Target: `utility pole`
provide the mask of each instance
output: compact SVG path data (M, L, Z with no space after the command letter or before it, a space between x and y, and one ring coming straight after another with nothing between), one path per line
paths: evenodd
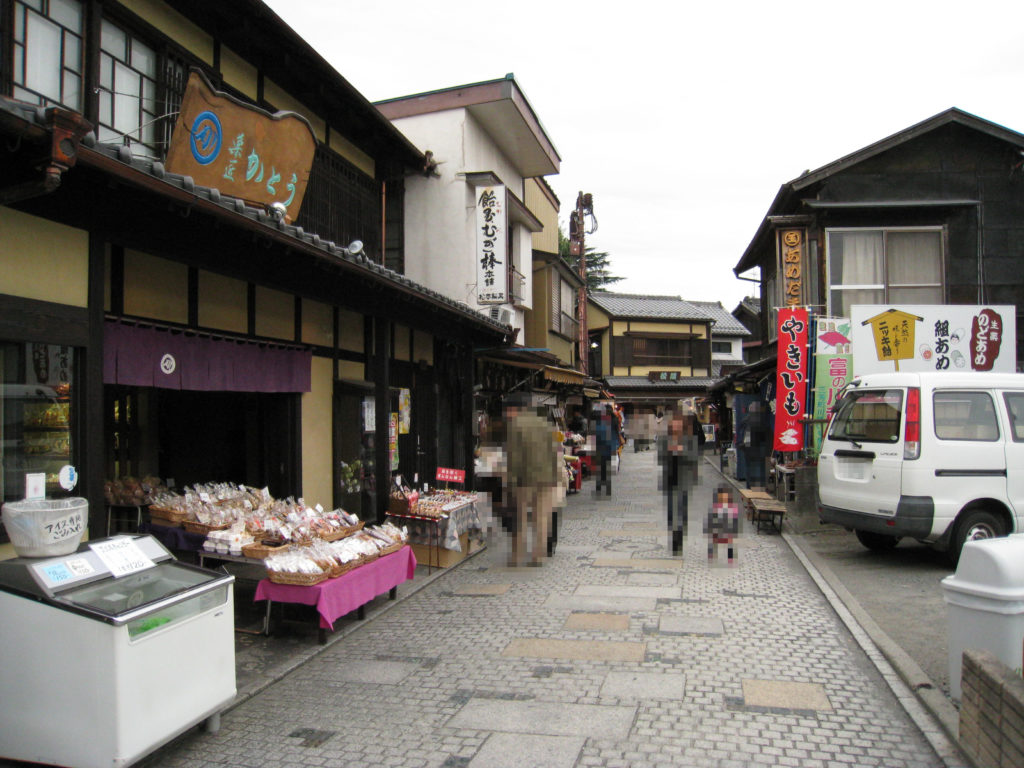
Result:
M570 254L578 258L577 267L582 283L578 292L577 308L578 332L578 360L581 372L584 376L588 374L589 336L587 324L587 281L585 247L585 234L588 233L585 226L585 216L589 215L593 223L589 233L596 231L596 220L593 215L593 202L591 193L584 194L581 190L578 194L575 208L570 217Z

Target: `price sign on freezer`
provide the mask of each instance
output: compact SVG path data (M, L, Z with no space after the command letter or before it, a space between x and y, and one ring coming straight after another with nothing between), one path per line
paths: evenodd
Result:
M147 569L154 566L153 561L141 551L133 539L128 537L120 537L89 544L91 548L104 564L115 578Z

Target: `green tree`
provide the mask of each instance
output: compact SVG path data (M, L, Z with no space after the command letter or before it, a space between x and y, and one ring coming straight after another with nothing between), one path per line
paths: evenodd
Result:
M608 252L597 252L592 246L585 246L584 250L586 258L586 278L588 290L592 292L597 291L606 291L608 286L625 278L610 274L610 256ZM574 271L578 270L578 257L572 255L570 251L570 240L559 227L559 255Z

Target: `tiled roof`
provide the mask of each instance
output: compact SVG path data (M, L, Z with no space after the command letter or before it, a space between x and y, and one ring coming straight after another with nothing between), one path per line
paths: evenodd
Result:
M724 307L720 302L712 302L690 301L692 305L708 313L713 319L712 335L717 337L746 336L750 335L750 331L731 314Z
M642 318L705 321L713 319L708 312L677 296L654 296L596 291L589 294L589 298L603 310L613 317L620 318Z

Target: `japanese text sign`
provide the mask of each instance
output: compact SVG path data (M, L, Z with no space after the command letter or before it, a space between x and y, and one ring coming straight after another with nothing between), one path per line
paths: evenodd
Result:
M312 166L317 141L310 124L301 116L291 112L269 113L214 89L199 70L192 70L168 151L166 167L169 172L192 176L196 184L218 189L223 193L261 205L280 203L285 206L287 220L293 220L298 215Z
M806 308L785 308L778 311L778 348L774 448L778 451L797 451L803 448L803 422L805 411L808 370L808 314Z
M477 188L476 216L477 304L501 304L508 303L507 230L505 204L505 187L501 185Z
M801 303L803 292L802 287L803 283L802 276L803 259L806 238L804 230L793 229L779 231L778 249L780 261L779 271L782 279L783 299L786 305L791 307Z
M438 482L444 482L465 483L465 471L451 468L437 467L436 480Z
M851 336L855 376L895 370L906 371L991 371L1011 373L1016 371L1016 309L1010 305L978 306L960 305L852 305L851 310Z

